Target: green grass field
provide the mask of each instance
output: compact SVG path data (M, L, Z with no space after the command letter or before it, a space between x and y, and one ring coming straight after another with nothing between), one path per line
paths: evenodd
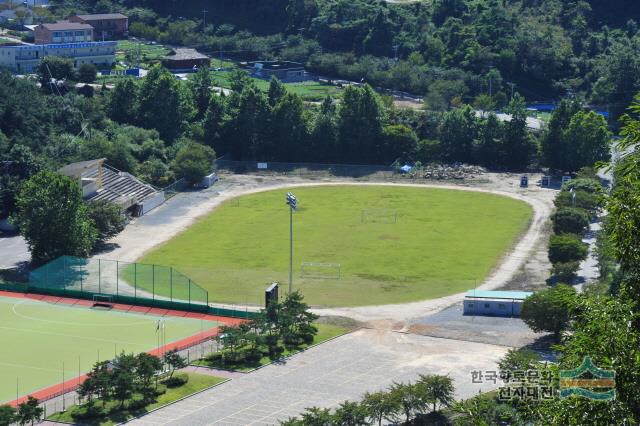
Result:
M438 189L378 186L297 187L292 190L300 201L300 210L294 214L294 289L300 289L309 303L318 306L353 306L407 302L440 297L467 290L486 277L529 224L533 210L525 203L505 197L474 192ZM286 189L249 195L229 201L173 239L144 256L140 262L174 266L209 291L209 300L218 302L262 304L266 285L273 281L280 281L285 288L288 281L289 245L289 213L285 201ZM340 279L328 277L336 272L329 269L315 272L327 278L301 277L301 262L316 262L340 264ZM385 223L396 215L397 223ZM363 210L367 211L363 222Z
M306 82L283 83L288 92L297 94L307 101L319 101L323 99L328 95L335 97L341 95L341 89L335 86L326 84L321 84L315 81L304 81ZM232 72L226 71L212 71L211 74L214 80L214 84L224 88L230 88L230 83L229 78ZM257 87L262 91L267 92L269 87L269 81L264 79L252 78Z
M63 362L65 367L64 378L69 380L87 372L98 359L110 359L121 351L137 353L154 349L157 345L156 324L160 317L117 311L103 311L84 307L55 304L27 299L0 297L0 352L0 403L15 399L17 383L20 396L63 382ZM216 326L215 322L175 317L162 317L166 322L166 339L167 343L198 334L202 328L207 329Z

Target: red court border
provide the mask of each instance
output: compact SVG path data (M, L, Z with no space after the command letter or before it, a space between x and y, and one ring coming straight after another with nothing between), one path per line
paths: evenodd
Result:
M149 314L157 316L167 316L206 320L219 322L229 326L238 325L247 320L199 313L167 309L115 303L111 309L126 312L131 312L145 315ZM28 396L36 398L41 402L54 398L75 390L86 380L86 374L67 381L35 391L10 402L8 404L14 407L27 400ZM155 349L148 351L149 354L158 355L174 349L183 350L203 342L217 335L219 331L219 325L194 335L190 336ZM0 297L36 300L42 302L72 306L93 306L94 302L82 299L34 294L29 294L0 291Z

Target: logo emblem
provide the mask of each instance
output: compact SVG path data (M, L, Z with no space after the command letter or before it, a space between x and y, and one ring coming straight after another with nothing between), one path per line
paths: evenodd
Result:
M590 357L585 357L581 365L575 369L571 370L561 370L559 374L559 379L560 397L565 398L574 395L579 395L590 399L604 401L615 399L615 371L601 369L594 365Z

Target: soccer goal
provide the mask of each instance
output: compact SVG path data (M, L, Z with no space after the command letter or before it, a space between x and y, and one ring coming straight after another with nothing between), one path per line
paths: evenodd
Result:
M109 295L99 294L95 294L92 296L93 302L93 307L96 308L109 308L109 309L113 307L113 296Z
M361 223L380 223L393 224L397 223L398 218L398 214L396 210L390 209L363 209L361 213Z
M303 262L301 266L301 278L326 279L341 279L341 265L338 263L330 263L308 262Z

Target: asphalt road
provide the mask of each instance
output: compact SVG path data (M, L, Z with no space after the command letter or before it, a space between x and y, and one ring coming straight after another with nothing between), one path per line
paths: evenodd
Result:
M30 254L26 242L20 235L16 236L8 236L10 237L0 236L0 269L9 269L22 262L30 261Z

